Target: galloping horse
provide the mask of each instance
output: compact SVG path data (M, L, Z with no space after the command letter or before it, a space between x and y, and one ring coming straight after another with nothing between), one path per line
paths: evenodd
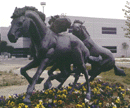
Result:
M115 75L123 76L127 76L126 75L122 69L118 68L115 64L115 60L113 56L113 55L110 50L107 49L96 44L91 38L85 27L84 25L83 27L83 22L78 20L75 20L72 26L73 28L72 33L76 36L82 41L83 41L83 42L88 49L89 49L91 57L92 56L97 56L101 55L102 56L102 60L100 62L100 67L99 65L97 66L94 62L90 65L92 66L91 70L88 71L90 76L91 76L90 81L91 81L98 75L102 72L108 71L113 68L114 68Z
M91 99L91 91L89 82L88 77L88 72L86 69L85 63L90 54L88 50L85 46L82 41L73 35L69 35L69 34L58 36L48 28L39 16L37 12L34 8L16 8L14 12L12 17L13 19L11 23L11 27L8 33L8 37L9 41L13 43L17 42L18 38L26 36L30 38L34 46L36 51L36 55L37 59L35 59L30 63L32 67L29 68L32 68L38 66L38 68L35 74L31 83L27 88L27 91L26 96L24 100L24 103L29 104L31 104L30 97L32 93L36 83L39 77L42 73L48 66L53 64L55 63L59 64L61 72L62 71L70 71L70 64L72 64L76 65L77 69L79 69L85 76L85 77L87 84L87 91L86 97L87 99ZM26 75L26 77L28 81L28 77Z

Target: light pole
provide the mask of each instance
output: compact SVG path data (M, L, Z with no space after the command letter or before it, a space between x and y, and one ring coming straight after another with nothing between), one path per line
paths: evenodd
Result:
M44 7L46 4L46 2L41 2L41 6L43 7L43 14L44 12Z

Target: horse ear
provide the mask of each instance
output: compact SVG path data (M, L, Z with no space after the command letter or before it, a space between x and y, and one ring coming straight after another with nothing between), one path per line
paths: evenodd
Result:
M17 7L15 7L15 12L17 9Z

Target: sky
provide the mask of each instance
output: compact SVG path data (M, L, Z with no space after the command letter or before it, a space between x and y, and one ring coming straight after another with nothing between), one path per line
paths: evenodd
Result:
M0 27L7 27L9 26L12 19L10 18L14 11L15 7L21 8L25 6L33 6L39 10L39 11L43 12L43 9L41 5L39 4L42 2L46 2L46 6L44 8L44 12L46 16L47 17L55 15L58 15L65 14L69 16L78 16L89 17L104 18L121 19L125 19L124 16L124 11L123 13L122 9L125 9L126 1L126 0L1 0L0 5ZM130 0L127 0L128 1Z

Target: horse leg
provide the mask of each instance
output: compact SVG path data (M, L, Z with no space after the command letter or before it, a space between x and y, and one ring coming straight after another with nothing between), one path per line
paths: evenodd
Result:
M85 53L84 57L82 52L79 48L75 48L74 50L73 48L73 59L77 67L80 71L81 72L84 74L86 81L87 85L87 89L86 93L87 91L86 97L89 101L91 98L91 91L90 86L89 79L88 76L89 78L88 72L86 68L85 62L87 62L86 58L88 55L86 54L89 54L87 48L83 51L85 51Z
M48 71L48 74L49 76L54 74L52 73L58 68L58 64L56 63L55 63L52 68Z
M32 79L26 72L26 71L35 67L39 66L40 60L39 62L36 60L34 60L32 61L24 67L22 67L20 71L21 75L22 75L26 78L30 85L32 83ZM43 78L39 78L37 82L37 84L39 84L45 79Z
M115 65L114 67L114 71L115 75L122 76L126 76L125 72L124 71L124 70L119 68Z
M65 64L67 65L61 66L59 68L61 72L59 75L59 77L58 75L56 79L60 80L58 81L61 82L57 87L59 90L61 88L64 83L70 75L71 72L70 65L69 63Z
M86 80L87 86L87 92L86 97L89 101L91 98L91 90L88 76L88 71L86 69L86 65L84 64L82 65L78 65L78 67L84 75Z
M46 68L49 64L50 62L49 58L45 58L47 59L41 60L41 62L34 76L33 75L33 80L31 84L28 86L25 99L23 101L25 104L30 105L31 103L30 99L29 99L32 94L33 90L38 79L42 73Z
M76 74L75 73L75 78L72 88L68 93L69 95L72 94L73 91L76 86L78 79L79 79L80 73Z
M103 59L101 55L98 56L100 57L90 56L87 58L87 62L91 64L95 63L100 64L100 63L102 60Z

